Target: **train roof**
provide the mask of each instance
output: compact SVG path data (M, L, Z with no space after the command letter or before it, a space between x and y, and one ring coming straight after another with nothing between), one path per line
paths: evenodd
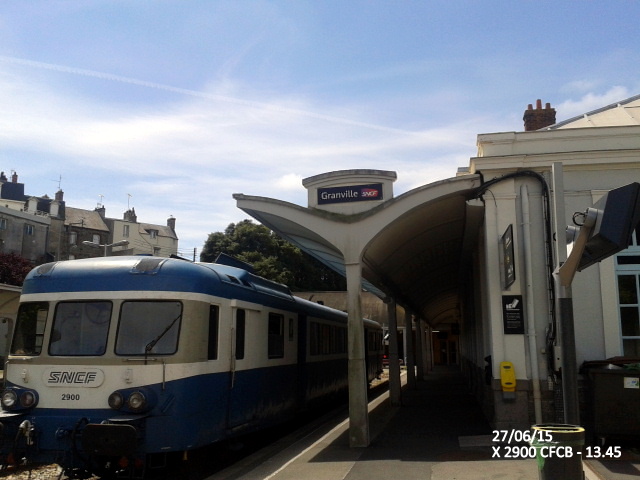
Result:
M290 308L292 303L308 314L323 318L345 318L347 313L294 296L286 285L271 281L236 267L214 263L192 262L180 259L148 256L112 256L54 262L35 267L27 276L22 287L22 295L47 293L113 291L168 291L198 293L259 303L285 309ZM370 320L365 320L365 324L371 327L380 325Z
M48 263L35 268L27 275L22 290L23 294L58 292L146 290L192 292L230 297L238 295L238 288L260 293L292 302L293 297L289 289L284 285L270 281L235 267L208 263L194 263L178 259L144 256L115 256L113 257L101 257Z

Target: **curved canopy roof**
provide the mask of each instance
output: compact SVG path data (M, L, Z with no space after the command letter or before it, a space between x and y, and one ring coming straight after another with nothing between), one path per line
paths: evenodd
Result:
M347 235L360 235L364 242L361 259L364 288L383 298L390 295L401 305L411 310L435 326L441 322L458 322L470 257L478 239L478 229L483 219L484 207L480 200L475 199L480 180L479 175L465 175L422 186L390 200L366 212L354 215L340 215L322 210L306 208L273 199L236 194L237 206L263 224L333 269L344 274L345 269L343 255L330 239L329 229L348 229Z

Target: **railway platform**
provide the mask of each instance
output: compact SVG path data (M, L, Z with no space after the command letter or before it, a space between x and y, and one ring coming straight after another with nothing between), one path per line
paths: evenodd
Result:
M492 429L484 419L479 406L468 390L460 372L443 367L432 372L413 390L403 386L401 408L390 405L387 392L370 402L370 446L366 448L350 448L348 440L348 421L346 412L326 417L304 432L283 439L228 468L211 476L206 480L397 480L538 480L539 474L536 459L492 459ZM583 461L585 480L637 480L640 476L640 456L624 451L621 460L602 462L593 460Z

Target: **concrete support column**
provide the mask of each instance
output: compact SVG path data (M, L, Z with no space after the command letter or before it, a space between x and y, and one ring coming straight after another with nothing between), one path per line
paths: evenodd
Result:
M428 373L434 369L434 356L433 333L433 328L426 324L424 335L425 342L426 362L426 369Z
M410 388L416 388L415 361L413 344L412 313L405 308L405 348L407 367L407 383Z
M425 356L424 333L423 322L419 317L416 321L416 350L417 380L424 380L426 374L425 367Z
M365 358L365 349L361 301L361 267L359 263L345 263L346 270L347 290L348 325L348 348L349 416L350 420L349 429L349 441L351 447L367 447L370 442L367 391L367 380Z
M419 326L420 324L420 332L421 340L423 344L422 354L422 358L421 360L423 365L424 377L428 374L431 369L429 360L431 349L431 338L427 338L426 333L431 330L427 328L427 324L424 319L420 319Z
M397 325L396 302L392 299L387 299L387 310L389 330L389 382L390 400L392 405L397 406L401 405L401 395L400 368L398 350L398 336Z

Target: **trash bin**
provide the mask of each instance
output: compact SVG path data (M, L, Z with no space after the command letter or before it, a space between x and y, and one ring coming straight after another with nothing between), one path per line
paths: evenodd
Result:
M607 437L638 437L640 433L640 410L637 405L640 400L640 371L636 364L630 363L615 364L611 363L605 366L589 365L583 369L588 373L590 396L589 422L586 426L593 430L594 440L602 441Z
M585 429L579 426L566 424L540 424L532 426L532 435L530 444L535 448L539 476L539 480L584 480L581 451L585 442Z

